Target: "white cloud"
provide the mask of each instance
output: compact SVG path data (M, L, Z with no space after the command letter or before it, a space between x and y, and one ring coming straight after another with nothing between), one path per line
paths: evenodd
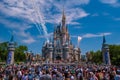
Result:
M74 8L66 10L67 22L69 24L73 24L71 23L75 21L73 20L75 20L85 17L89 15L89 13L86 13L83 9L77 8Z
M73 35L71 35L71 37L76 38L79 36Z
M62 8L60 7L64 7L63 6L68 8L69 7L70 8L77 5L77 6L80 5L85 5L89 4L90 0L74 0L76 1L72 0L47 0L44 2L48 2L52 4L56 7L61 10Z
M89 0L75 0L77 1L71 0L72 1L66 0L65 1L63 0L59 1L55 0L5 0L2 2L0 2L0 10L7 15L15 17L24 18L32 22L33 21L35 20L35 22L39 22L38 14L36 14L36 11L38 11L42 16L45 21L53 23L56 22L56 18L58 23L58 19L60 23L61 18L61 14L63 7L62 5L65 5L65 10L67 10L66 13L69 21L68 22L68 23L72 21L78 17L77 19L80 18L85 17L89 14L87 13L83 10L79 8L73 8L74 6L84 4L88 4L89 2ZM34 9L34 4L32 3L35 3L35 7ZM75 16L75 18L72 17ZM59 13L56 13L57 12Z
M0 12L5 15L4 16L0 16L0 23L6 25L6 27L13 30L15 35L17 35L18 36L20 40L24 38L23 42L30 43L37 41L33 39L30 33L26 33L26 29L27 30L32 27L28 25L32 23L40 24L49 23L55 24L61 22L61 19L63 6L64 4L67 22L68 24L77 25L81 24L75 21L81 18L85 17L89 15L90 14L86 12L81 8L76 7L82 5L86 5L88 4L90 0L75 0L77 1L71 0L2 0L0 3ZM22 22L17 22L13 20L13 21L6 19L8 18L12 18L10 17L24 21ZM42 29L41 31L43 31Z
M74 0L69 1L71 0L66 0L67 5L71 6L71 4L76 5L85 4L87 4L91 1L89 0L78 0L74 1Z
M94 17L95 17L100 15L97 13L90 15Z
M30 24L18 23L20 22L14 22L4 19L0 19L0 23L4 25L6 26L4 27L8 27L6 28L11 29L10 32L12 29L12 34L13 32L14 36L18 36L17 37L21 42L23 38L24 40L23 42L26 43L24 42L28 43L31 41L31 43L36 41L32 38L32 37L29 32L26 32L24 31L28 29L32 27L28 25ZM30 40L30 41L27 42L27 40ZM26 39L26 40L25 40L25 39Z
M53 31L52 33L48 33L48 35L41 35L37 37L39 38L47 38L45 37L49 38L53 37Z
M102 3L112 5L110 6L116 7L120 7L120 3L119 0L100 0Z
M108 33L100 33L102 34L108 36L106 35L111 35L113 33L106 32Z
M85 34L79 37L84 38L89 38L100 37L104 35L107 36L113 34L109 32L105 32L105 33L94 34L90 33ZM73 35L70 37L77 38L78 38L78 35Z
M118 3L113 4L113 7L120 7L120 2Z
M25 32L26 29L21 28L21 29L14 31L13 32L14 35L19 36L18 39L23 43L30 44L35 42L36 40L37 39L33 37L30 33L31 32Z
M78 22L72 22L69 24L74 25L80 25L80 23Z
M111 14L107 12L103 12L102 15L107 16L109 16Z
M73 27L77 29L82 28L81 26L75 26Z
M100 35L99 35L87 33L88 34L86 34L81 37L86 38L97 37L102 36Z
M10 29L23 30L25 30L32 27L29 26L29 23L26 22L27 24L13 21L5 19L4 17L3 19L0 15L0 23L4 25L6 25L4 26Z
M118 0L99 0L103 3L109 4L113 4L117 3Z
M116 18L114 18L114 20L119 21L120 21L120 17Z
M77 20L81 18L85 17L89 15L89 13L86 13L83 9L79 8L70 8L72 9L65 10L66 18L67 25L68 24L76 25L81 24L75 21L76 20ZM57 13L59 14L51 15L53 14L47 15L47 14L45 15L49 18L45 20L47 21L45 22L52 23L60 23L62 18L62 13Z
M22 40L24 44L25 43L30 44L36 41L31 37L30 37L27 39Z
M82 38L91 38L96 37L100 37L104 35L107 35L105 36L110 35L112 34L110 33L106 33L94 34L88 33L84 35L83 34Z

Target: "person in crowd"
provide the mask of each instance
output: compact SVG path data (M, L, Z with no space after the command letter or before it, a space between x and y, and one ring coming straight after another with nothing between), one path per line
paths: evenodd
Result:
M88 80L98 80L98 79L93 72L89 72L89 75Z
M116 72L114 79L115 80L120 80L120 70L119 68Z
M19 65L14 65L0 66L0 80L120 80L120 68L118 67L113 66L97 65L81 65L83 66L78 65L74 64L76 65L60 65L60 64L58 65L54 64L50 65L37 65L33 64L29 65L25 64L21 64Z

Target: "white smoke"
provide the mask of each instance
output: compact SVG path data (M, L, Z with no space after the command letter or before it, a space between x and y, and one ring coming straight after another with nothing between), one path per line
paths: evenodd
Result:
M81 41L82 37L80 36L78 36L78 41Z
M5 14L5 16L0 16L1 18L0 17L0 22L6 25L7 25L7 27L16 29L16 27L19 33L25 33L22 35L24 35L29 38L26 34L26 30L29 29L28 25L32 24L34 23L36 27L40 34L44 33L44 36L48 35L47 30L45 23L55 24L59 22L61 19L61 10L63 7L63 2L65 5L65 10L67 18L67 22L65 23L77 25L76 24L78 25L78 21L77 23L76 20L87 16L90 14L88 13L86 13L86 11L79 7L76 7L79 5L84 4L82 5L87 5L89 2L89 0L75 0L77 1L71 0L1 0L0 3L0 7L1 13ZM9 17L16 18L22 20L22 24L16 21L15 21L11 23L9 19L3 17ZM10 22L10 24L6 24L9 22ZM20 38L21 37L20 35L22 34L19 34ZM23 29L21 30L21 28L25 28ZM29 36L31 36L30 33ZM23 26L25 27L20 27ZM17 26L16 24L17 22ZM31 28L33 27L29 27ZM20 29L18 29L19 27ZM5 20L7 21L4 21Z
M80 36L78 36L78 48L80 44L80 42L82 39L82 37Z
M40 10L42 9L38 8L38 7L34 0L30 0L33 2L32 5L34 9L36 14L36 18L38 18L38 22L39 20L38 25L39 26L36 25L37 28L40 33L42 29L42 31L43 31L45 36L48 35L46 25L45 27L45 22L43 18L43 16ZM46 38L49 43L49 40L47 36ZM41 26L39 24L40 22Z

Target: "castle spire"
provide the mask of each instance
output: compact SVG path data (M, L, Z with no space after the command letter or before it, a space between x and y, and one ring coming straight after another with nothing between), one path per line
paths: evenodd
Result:
M62 18L62 27L65 27L66 18L64 8L63 6Z
M107 43L106 42L105 35L103 35L103 44Z
M13 42L14 40L14 36L12 34L10 41Z

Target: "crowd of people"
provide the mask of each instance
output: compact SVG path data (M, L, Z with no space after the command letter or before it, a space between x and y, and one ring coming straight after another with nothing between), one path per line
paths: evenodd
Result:
M120 80L120 67L115 66L95 65L74 65L76 64L69 65L71 64L67 65L68 64L64 65L60 65L62 64L57 65L43 64L45 65L37 64L20 64L18 65L12 65L0 66L0 80Z

